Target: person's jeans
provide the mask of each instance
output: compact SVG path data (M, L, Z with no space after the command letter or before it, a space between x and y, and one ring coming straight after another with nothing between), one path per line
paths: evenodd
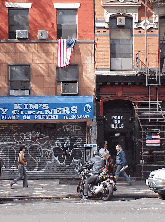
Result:
M84 195L87 196L88 196L88 184L90 184L96 180L98 175L91 175L85 182L84 191Z
M19 175L17 178L12 181L11 180L11 185L15 184L16 183L20 180L21 180L23 176L23 187L28 187L27 178L27 176L26 171L24 166L19 165L18 167L18 171Z
M131 183L132 182L124 170L120 172L120 170L124 167L121 165L117 165L116 173L115 174L116 178L116 182L117 182L119 175L120 174L124 176L125 180L129 183Z

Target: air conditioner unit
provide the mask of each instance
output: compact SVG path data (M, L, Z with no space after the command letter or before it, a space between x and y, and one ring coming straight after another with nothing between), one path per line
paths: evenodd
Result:
M38 30L38 39L41 40L43 39L44 40L48 39L48 32L45 30Z
M29 36L29 31L27 30L16 30L16 38L19 39L27 39Z
M30 95L30 91L28 90L10 90L10 96L26 96Z
M125 17L117 17L117 25L120 26L124 26L125 24Z
M78 82L61 82L61 94L64 95L68 95L72 94L73 95L77 95L78 93Z

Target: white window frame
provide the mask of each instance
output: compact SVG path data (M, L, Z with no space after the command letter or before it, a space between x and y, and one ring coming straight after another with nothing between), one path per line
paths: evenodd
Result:
M9 2L5 2L6 8L12 8L10 7L15 8L31 8L32 7L32 3L15 3Z
M80 3L54 3L54 8L59 9L57 8L64 9L78 9L80 7Z

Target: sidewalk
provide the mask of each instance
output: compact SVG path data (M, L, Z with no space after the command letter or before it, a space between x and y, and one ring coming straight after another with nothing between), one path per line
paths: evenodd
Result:
M44 179L46 180L40 179L42 180L28 180L29 188L23 188L22 185L23 181L20 181L16 184L13 185L13 189L10 188L10 181L8 180L0 180L0 200L14 200L19 199L17 200L40 199L55 199L76 198L80 198L79 194L77 192L77 181L71 182L62 181L57 179ZM146 198L151 197L158 198L158 194L157 194L152 191L145 185L145 181L133 181L133 185L128 187L125 181L119 181L117 184L117 191L114 192L114 198Z

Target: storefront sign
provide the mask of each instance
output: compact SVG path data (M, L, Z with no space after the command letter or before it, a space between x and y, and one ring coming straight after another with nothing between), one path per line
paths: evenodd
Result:
M115 115L111 117L111 122L112 120L111 127L111 128L116 129L120 128L121 129L125 128L124 127L124 123L123 120L124 120L123 116L117 116Z
M87 119L93 119L93 97L91 96L54 96L29 96L27 97L0 97L0 120L66 120Z

